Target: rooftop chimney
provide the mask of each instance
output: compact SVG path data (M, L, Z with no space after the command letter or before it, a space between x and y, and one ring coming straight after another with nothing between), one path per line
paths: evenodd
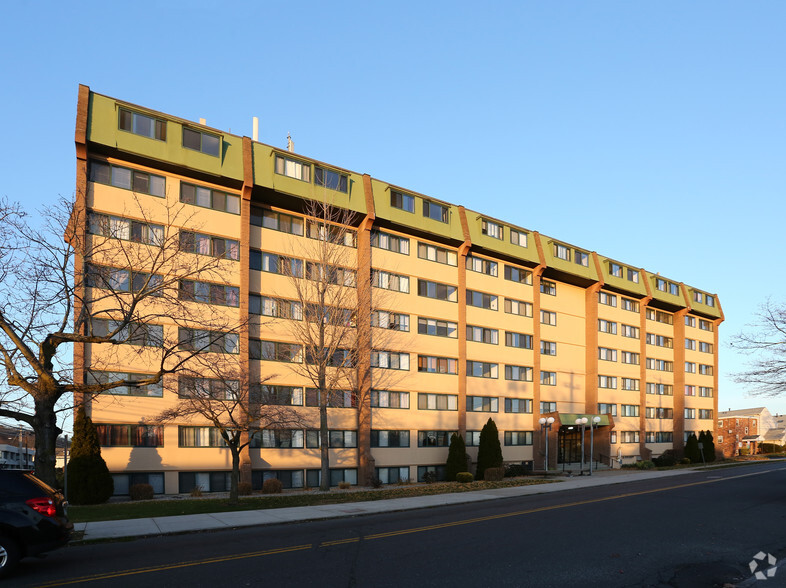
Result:
M259 121L258 117L254 116L252 119L252 137L253 141L258 142Z
M200 118L199 121L200 124L202 125L206 125L206 119L204 118Z
M290 152L294 152L294 142L292 141L291 134L288 133L287 142L287 150Z

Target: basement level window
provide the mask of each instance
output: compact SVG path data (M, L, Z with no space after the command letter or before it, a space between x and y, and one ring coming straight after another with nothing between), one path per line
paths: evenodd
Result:
M213 156L218 157L220 152L221 138L216 135L200 131L183 126L183 132L182 141L183 147L204 153Z
M119 108L118 129L142 136L152 138L166 142L166 121L155 118L123 108Z

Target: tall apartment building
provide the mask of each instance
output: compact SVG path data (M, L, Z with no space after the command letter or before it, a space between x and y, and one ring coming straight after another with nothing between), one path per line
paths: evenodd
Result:
M291 280L279 274L282 261L296 259L312 235L307 203L324 200L354 213L353 236L346 245L353 258L356 286L382 301L379 312L358 322L371 323L371 344L359 354L371 368L371 379L361 379L357 393L329 409L331 480L363 484L371 474L388 483L442 471L451 432L461 432L474 456L482 426L491 416L499 429L504 461L544 463L545 437L538 419L544 416L556 419L548 434L550 467L580 460L580 431L576 419L601 417L594 435L597 460L643 460L669 449L681 450L687 433L713 429L717 413L718 328L724 317L716 295L520 226L386 182L200 124L91 92L80 85L76 130L78 205L132 231L169 224L168 209L187 208L189 222L171 228L188 234L194 255L220 255L228 287L215 298L205 295L203 309L218 303L221 312L251 323L222 352L237 353L251 380L281 387L298 410L318 426L309 383L287 362L303 360L286 324L293 314L281 310L293 297ZM150 482L159 493L187 492L197 483L207 490L225 489L230 456L205 422L187 421L152 427L143 422L177 401L178 376L168 374L161 385L103 395L89 403L93 420L100 428L103 455L115 477L117 494L136 482ZM261 434L244 455L243 469L257 487L266 477L278 477L286 487L315 486L319 479L319 451L310 428ZM76 347L75 378L89 378L91 363L102 351L87 344ZM141 374L151 371L141 353L125 355L117 372ZM161 318L164 335L177 337L176 326ZM385 349L373 347L384 330ZM141 219L132 204L147 211Z

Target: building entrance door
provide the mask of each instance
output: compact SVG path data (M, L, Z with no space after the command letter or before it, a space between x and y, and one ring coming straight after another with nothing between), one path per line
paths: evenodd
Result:
M558 452L558 463L575 463L581 461L581 433L579 428L564 428L559 431Z

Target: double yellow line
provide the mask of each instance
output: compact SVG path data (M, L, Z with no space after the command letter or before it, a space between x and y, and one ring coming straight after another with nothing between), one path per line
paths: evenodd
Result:
M454 527L566 508L679 489L769 473L786 469L785 467L765 471L744 474L722 478L717 478L666 487L585 500L468 519L368 535L323 542L317 548L324 548L393 537ZM73 584L84 583L140 574L145 574L230 561L275 555L313 549L315 544L304 544L289 547L237 554L169 564L85 576L41 584L36 588L51 588Z

